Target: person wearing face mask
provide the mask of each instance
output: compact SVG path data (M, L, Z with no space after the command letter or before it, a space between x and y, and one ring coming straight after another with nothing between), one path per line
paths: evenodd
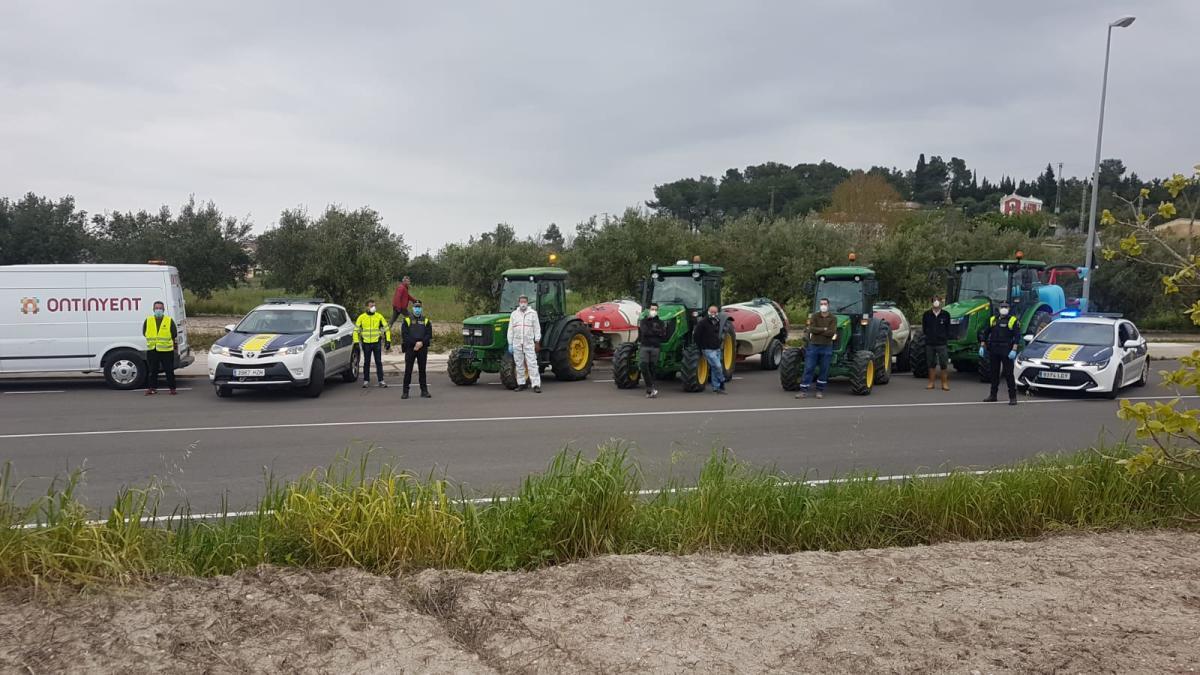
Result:
M541 393L537 354L540 350L541 330L540 322L536 310L529 306L529 298L523 294L519 299L517 308L511 313L507 334L508 348L513 357L516 371L517 385L516 391L524 391L527 387L527 378L535 393Z
M375 300L368 300L365 312L358 316L353 337L354 343L361 344L363 379L362 387L367 388L370 382L371 358L374 358L379 387L384 388L388 386L383 376L382 365L382 351L385 345L389 352L391 348L391 334L389 322L376 309Z
M175 351L177 344L177 328L175 322L165 314L165 304L157 300L153 305L153 315L145 319L143 325L143 333L146 339L147 349L147 367L148 365L146 396L157 394L158 371L160 367L164 372L170 395L177 395L174 369L175 365Z
M703 357L708 362L709 380L712 391L717 394L725 394L724 369L722 361L721 338L721 330L718 307L714 305L707 308L706 315L697 322L693 332L693 338Z
M1002 303L999 308L999 315L990 317L988 324L980 331L979 338L980 345L979 354L981 359L985 358L989 360L990 383L991 387L989 396L983 401L988 402L997 402L997 395L1002 372L1006 383L1009 397L1009 405L1017 405L1014 371L1014 363L1021 338L1020 324L1015 316L1010 314L1010 309L1007 303Z
M829 299L823 298L818 301L818 311L810 316L807 322L808 341L805 351L805 365L799 392L794 398L801 399L806 398L816 374L816 398L823 398L823 393L827 384L829 367L831 362L834 344L838 338L837 327L837 317L830 312Z
M932 391L935 387L935 371L939 366L941 370L941 386L944 391L949 391L949 371L948 342L950 335L951 326L949 313L943 310L940 296L933 296L931 305L931 309L925 312L922 319L922 326L925 343L925 355L928 366L928 382L927 389Z
M647 398L655 398L659 395L654 385L655 368L659 362L661 345L666 338L666 324L658 316L659 305L652 302L648 308L646 317L639 322L640 362L640 371L645 383Z
M408 399L414 364L418 369L418 379L422 398L432 398L427 386L426 371L427 356L433 336L432 322L424 315L422 303L418 300L413 303L410 316L405 316L401 327L402 347L405 358L405 370L403 385L402 399Z

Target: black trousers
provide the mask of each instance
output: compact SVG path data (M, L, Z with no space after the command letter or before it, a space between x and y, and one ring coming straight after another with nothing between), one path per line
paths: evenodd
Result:
M1014 361L1008 358L1007 353L997 354L989 352L990 380L991 385L990 396L994 398L998 392L1001 374L1003 375L1010 400L1016 398L1015 365Z
M374 343L362 343L362 365L364 382L370 382L371 362L372 355L373 356L376 368L377 379L383 382L382 359L382 353L383 341L378 341Z
M157 388L158 382L158 373L161 368L164 373L168 389L176 389L176 381L174 369L174 363L175 357L174 352L161 352L152 350L147 352L147 363L148 367L147 380L147 389L153 390Z
M426 346L419 351L415 351L411 349L405 349L405 372L403 382L404 390L408 390L411 384L413 368L415 364L418 369L419 384L422 391L427 390L426 367L428 350Z
M645 383L646 391L649 392L654 389L654 373L660 357L660 348L642 346L641 353L640 371Z
M403 316L408 316L410 311L406 308L400 308L393 306L393 316L389 325L389 328L394 326L397 321Z

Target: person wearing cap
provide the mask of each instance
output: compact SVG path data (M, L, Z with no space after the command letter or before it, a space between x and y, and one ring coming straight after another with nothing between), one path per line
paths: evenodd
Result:
M527 387L527 380L532 386L534 392L540 394L541 390L537 355L540 350L541 328L537 311L529 306L529 297L521 294L518 301L518 307L511 313L507 334L508 349L514 360L517 384L515 391L524 391Z
M432 398L428 388L426 373L427 356L433 337L432 321L424 314L421 301L415 300L411 308L411 315L405 315L401 329L402 347L405 358L405 369L403 383L402 399L408 399L414 365L417 367L421 398Z
M925 341L925 356L928 369L928 390L935 389L937 367L941 368L941 389L949 392L949 366L948 345L951 329L949 313L942 309L942 299L938 296L933 296L930 309L925 312L922 318L922 328Z
M161 301L155 301L153 305L153 315L143 321L143 333L146 339L147 349L147 385L145 396L157 394L158 373L159 369L163 370L170 395L176 395L175 362L175 353L178 337L176 324L165 312L165 304Z
M1011 315L1008 303L1000 303L998 315L991 316L987 324L979 332L978 339L980 343L979 352L980 359L988 359L990 378L990 393L984 402L996 402L1001 374L1007 386L1010 405L1017 405L1016 388L1014 372L1015 360L1021 339L1021 329L1017 316Z

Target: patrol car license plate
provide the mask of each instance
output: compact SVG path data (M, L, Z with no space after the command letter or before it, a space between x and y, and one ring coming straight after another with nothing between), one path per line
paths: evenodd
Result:
M1039 379L1064 380L1069 380L1072 375L1068 372L1044 371L1039 374Z
M257 368L259 369L234 369L234 377L261 377L265 376L265 369Z

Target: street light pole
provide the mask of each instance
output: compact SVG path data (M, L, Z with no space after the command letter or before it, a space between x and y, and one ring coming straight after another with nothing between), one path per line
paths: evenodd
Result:
M1127 27L1134 22L1135 17L1127 16L1113 22L1108 25L1098 128L1092 185L1090 210L1085 258L1085 267L1087 271L1083 281L1083 305L1086 310L1089 304L1096 232L1099 188L1099 178L1104 117L1112 31L1114 27Z

